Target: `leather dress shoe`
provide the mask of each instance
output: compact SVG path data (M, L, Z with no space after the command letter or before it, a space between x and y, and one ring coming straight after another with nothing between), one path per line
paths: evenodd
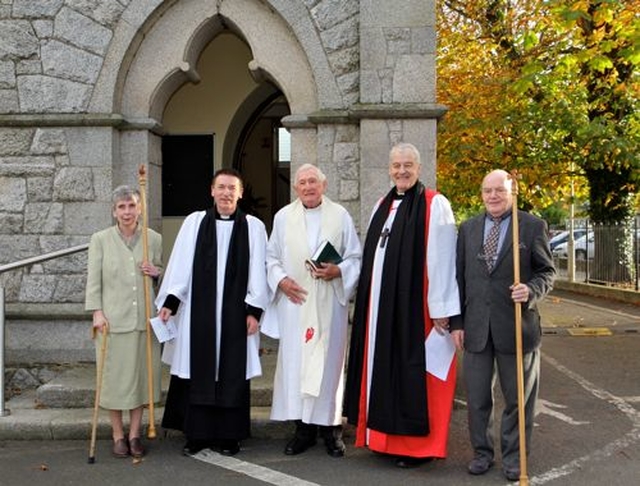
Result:
M477 455L468 465L468 472L473 475L481 475L486 473L493 465L493 460L492 460L485 456Z
M520 472L519 468L515 468L505 467L503 469L503 473L506 479L510 481L518 481L520 478Z
M346 447L342 439L343 438L328 437L324 439L326 449L328 454L332 457L343 457L345 453Z
M237 454L240 450L240 446L238 441L232 440L225 440L221 442L220 453L225 456L233 456Z
M296 455L302 453L308 449L316 444L316 438L307 438L295 437L289 441L286 446L284 452L287 455Z
M115 441L113 447L112 453L114 457L121 458L125 458L129 456L129 446L127 440L124 438Z
M424 458L404 456L400 456L395 459L395 464L397 467L406 469L419 467L421 465L425 463L429 462L434 458L428 457Z
M196 454L202 450L208 447L208 444L204 441L195 440L191 440L186 442L184 446L182 451L184 456L190 456Z
M139 437L134 438L130 439L129 443L130 451L131 455L137 458L143 457L145 454L145 450Z

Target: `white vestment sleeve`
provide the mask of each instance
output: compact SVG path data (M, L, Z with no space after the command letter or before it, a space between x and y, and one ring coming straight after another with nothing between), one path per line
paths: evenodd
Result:
M167 296L171 294L177 297L181 303L175 316L175 320L178 330L178 337L165 343L162 355L162 361L171 366L171 374L184 379L190 379L190 306L192 269L197 237L201 222L205 215L206 211L200 211L189 215L184 221L176 238L162 283L155 302L157 309L161 308Z
M285 211L281 210L275 214L271 236L268 241L266 250L267 280L269 289L270 301L262 320L261 327L261 332L266 335L274 339L280 339L280 335L278 321L277 303L280 296L278 292L278 283L288 275L284 267L284 257L282 249L284 242L285 220L286 218Z
M449 201L443 196L439 194L432 198L430 213L427 249L427 260L429 284L428 295L428 307L431 318L441 318L460 314L460 306L458 288L456 278L456 245L457 233L454 216Z
M341 305L346 306L349 300L354 292L358 282L360 271L362 252L360 241L351 217L345 210L343 226L344 248L343 260L339 265L341 272L341 278L332 280L332 284L336 298Z
M266 276L266 248L267 240L266 231L263 223L259 220L251 216L247 216L247 220L249 232L250 254L249 274L247 292L245 303L254 307L264 310L267 308L269 300L268 295L268 286ZM246 375L247 380L262 375L262 369L259 355L260 339L260 332L256 333L247 337L247 352Z
M271 236L268 241L266 254L267 268L267 275L269 288L273 297L277 297L278 283L287 276L287 272L284 266L285 259L283 253L282 245L284 244L285 221L286 217L285 212L281 210L275 217Z
M175 295L183 304L189 298L192 273L192 268L195 251L196 242L200 224L206 213L202 210L201 212L191 213L184 221L176 238L162 282L158 295L155 302L158 311L161 307L169 294Z
M250 259L247 295L245 299L246 304L265 310L269 301L269 296L266 269L266 248L267 240L266 231L263 223L259 220L251 216L247 216L248 227L249 231Z

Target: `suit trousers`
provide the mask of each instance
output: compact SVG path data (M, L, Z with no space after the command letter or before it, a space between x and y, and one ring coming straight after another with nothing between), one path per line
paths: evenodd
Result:
M493 424L494 410L494 384L498 377L505 405L502 416L500 430L502 461L503 468L519 468L519 440L516 355L499 353L495 349L490 338L483 352L476 353L465 351L463 363L464 379L467 396L470 439L476 457L480 456L493 460L494 456ZM523 355L526 447L529 452L535 408L539 385L540 365L540 351L537 349Z

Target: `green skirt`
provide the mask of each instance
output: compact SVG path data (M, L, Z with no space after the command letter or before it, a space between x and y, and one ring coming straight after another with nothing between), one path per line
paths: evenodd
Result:
M126 333L108 333L107 342L99 404L102 408L110 410L130 410L149 404L146 331L134 331ZM156 338L152 335L152 359L153 387L154 403L159 402L161 381L160 345ZM99 332L95 340L96 352L96 365L99 365L103 335Z

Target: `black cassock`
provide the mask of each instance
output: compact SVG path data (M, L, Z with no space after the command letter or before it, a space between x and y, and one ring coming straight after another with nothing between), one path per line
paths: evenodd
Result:
M219 368L216 370L216 317L217 263L216 210L211 208L200 223L194 256L191 301L190 344L190 379L182 379L172 374L162 424L164 428L182 430L188 440L208 441L223 440L242 440L250 436L250 381L246 379L247 315L252 314L259 320L262 310L245 304L247 291L249 268L249 237L246 216L238 210L232 217L234 221L225 270L225 285L223 296ZM175 296L169 294L164 305L175 312L180 302Z

